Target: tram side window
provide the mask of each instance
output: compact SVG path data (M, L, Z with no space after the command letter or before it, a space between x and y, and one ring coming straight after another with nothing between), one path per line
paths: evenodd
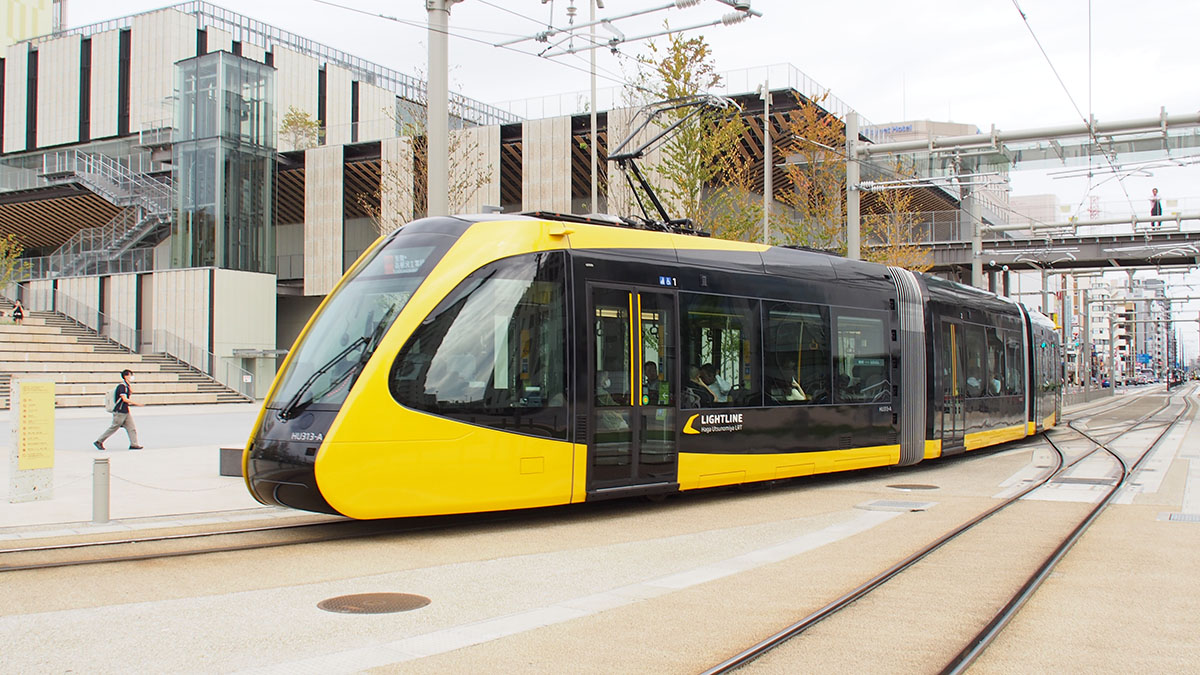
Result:
M765 391L768 405L788 405L831 403L831 351L828 308L815 306L780 303L773 303L766 306L764 361Z
M844 403L891 401L891 383L889 379L889 355L887 347L885 324L882 318L876 318L860 315L839 314L836 318L837 342L836 366L834 375L835 401Z
M1024 361L1021 350L1021 343L1017 334L1009 332L1006 344L1006 392L1010 395L1022 395L1024 391L1022 384L1024 379L1023 374Z
M684 387L681 393L681 408L736 406L758 406L762 404L759 364L760 341L758 300L711 295L681 294L682 379Z
M565 352L564 265L560 253L541 253L510 258L492 263L469 275L419 326L397 357L390 375L390 389L398 402L415 408L445 415L475 414L510 415L517 409L526 414L539 409L565 407Z
M976 325L963 325L966 341L965 357L966 365L966 396L972 398L982 396L985 390L986 374L985 358L986 354L986 346L983 327Z
M988 376L986 394L990 396L999 396L1005 393L1005 381L1006 375L1004 342L1001 338L999 329L991 326L985 328L987 349Z

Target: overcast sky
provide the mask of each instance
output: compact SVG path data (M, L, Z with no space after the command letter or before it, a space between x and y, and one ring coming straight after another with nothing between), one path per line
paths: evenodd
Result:
M712 44L718 69L724 71L789 62L874 123L921 119L946 120L1008 130L1077 123L1090 112L1101 122L1182 113L1200 113L1200 46L1200 0L1183 0L891 0L821 1L813 0L751 0L764 17L698 31ZM490 103L586 90L589 85L587 55L546 59L494 47L490 44L533 34L548 26L566 26L569 0L465 0L451 10L451 87L475 99ZM414 25L372 17L309 0L258 0L252 3L226 1L222 6L403 72L424 74L427 45L425 0L333 0L365 12L387 14ZM1119 181L1052 180L1042 171L1017 171L1012 176L1013 194L1052 192L1073 206L1096 194L1106 217L1147 210L1151 186L1170 199L1165 210L1200 210L1200 164L1186 168L1159 168ZM717 0L701 0L695 8L663 11L617 23L626 36L635 36L659 30L666 19L674 28L707 23L733 10ZM77 26L166 6L163 0L68 0L67 24ZM643 44L629 43L619 55L599 51L600 86L615 85ZM601 19L668 4L670 0L605 0ZM587 20L589 0L578 0L577 23ZM540 46L527 42L514 46L534 53Z

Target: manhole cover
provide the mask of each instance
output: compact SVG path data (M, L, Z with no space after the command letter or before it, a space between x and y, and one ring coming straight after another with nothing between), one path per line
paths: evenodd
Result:
M938 486L925 484L895 484L886 486L891 489L902 490L933 490L938 489Z
M399 593L367 593L341 596L324 600L317 604L319 609L332 612L355 614L377 614L401 612L415 610L430 604L430 599L419 595Z

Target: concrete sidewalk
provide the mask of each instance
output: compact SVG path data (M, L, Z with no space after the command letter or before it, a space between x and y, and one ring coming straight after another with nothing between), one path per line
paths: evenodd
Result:
M262 403L248 404L210 404L135 408L133 412L143 450L130 450L124 429L107 439L105 452L97 451L91 444L108 425L112 416L99 408L56 409L54 482L50 498L39 501L11 503L9 478L10 414L0 413L0 532L0 541L52 537L217 522L296 516L298 511L261 505L250 496L242 478L219 476L219 447L244 447ZM107 456L110 469L110 510L108 523L93 523L93 477L94 459Z
M261 505L250 496L241 477L219 476L219 447L244 447L261 405L257 404L215 404L134 408L133 413L143 450L130 450L124 429L107 439L105 452L96 450L91 443L108 426L112 415L98 408L56 409L54 477L50 499L13 503L8 471L11 448L10 413L0 412L0 452L5 457L0 463L0 540L171 526L174 521L199 522L271 517L278 515L296 515L295 511ZM93 523L93 468L95 458L108 457L110 470L110 523Z

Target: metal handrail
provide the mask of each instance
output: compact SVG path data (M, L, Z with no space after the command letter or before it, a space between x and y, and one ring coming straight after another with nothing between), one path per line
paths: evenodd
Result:
M255 398L253 387L253 374L228 360L221 361L221 357L164 329L153 329L149 336L149 353L161 353L212 378L219 383L251 399ZM52 310L85 327L132 353L143 353L143 341L147 336L146 331L134 328L114 320L96 307L59 291L55 291Z
M91 188L119 204L140 206L151 214L168 213L173 205L173 190L170 185L134 172L116 160L103 154L86 152L76 149L43 154L43 175L72 174L83 179Z
M130 170L118 161L102 154L84 152L77 149L43 154L43 174L48 176L69 174L81 178L89 187L115 203L126 205L126 209L102 226L80 230L50 256L49 270L59 270L54 276L65 276L82 272L90 262L97 262L103 259L111 260L124 252L150 229L168 218L174 202L174 192L172 186Z

